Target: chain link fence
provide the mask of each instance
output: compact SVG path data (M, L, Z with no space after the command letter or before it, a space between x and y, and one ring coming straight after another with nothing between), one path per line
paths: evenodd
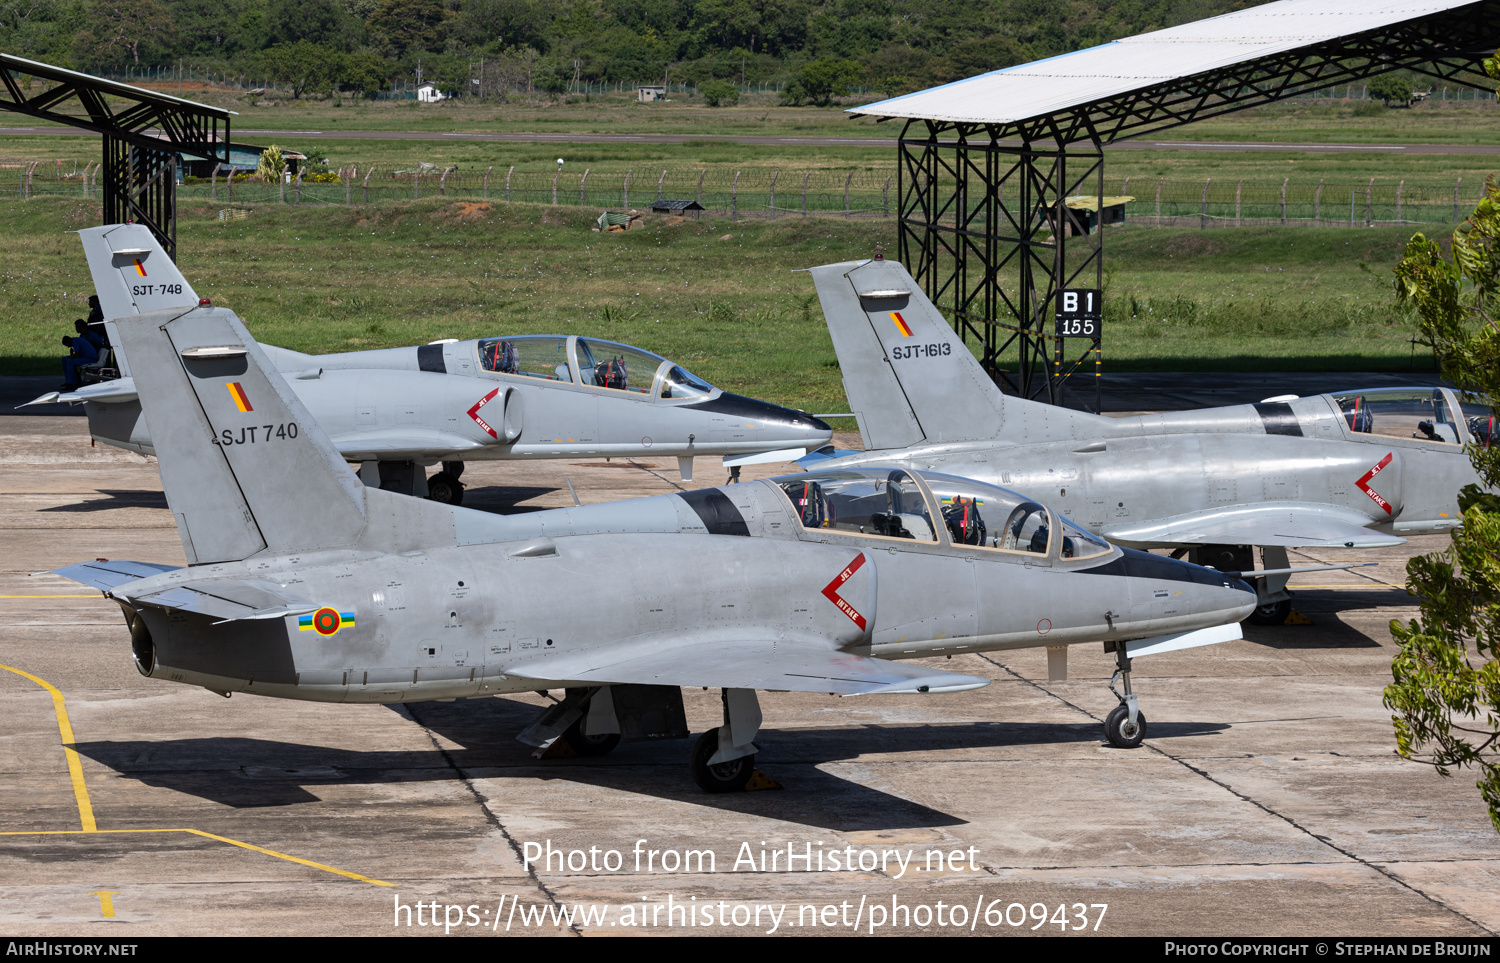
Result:
M807 215L882 218L895 216L900 208L895 174L877 170L734 168L730 167L520 170L513 167L460 168L423 165L401 168L349 166L331 175L296 175L278 184L251 176L188 178L178 188L178 203L364 205L436 197L496 203L552 204L600 209L646 209L659 200L693 201L715 215L766 218ZM1278 225L1301 226L1449 225L1460 222L1484 194L1482 179L1415 177L1265 179L1133 177L1107 179L1104 194L1134 197L1126 206L1127 224L1207 228ZM66 162L0 162L0 198L22 199L40 195L100 196L97 165Z
M1317 226L1347 226L1456 224L1467 216L1485 192L1482 179L1457 177L1452 179L1416 178L1285 178L1281 180L1217 178L1145 178L1107 179L1106 194L1135 196L1126 208L1129 223L1165 226L1227 227L1276 225Z

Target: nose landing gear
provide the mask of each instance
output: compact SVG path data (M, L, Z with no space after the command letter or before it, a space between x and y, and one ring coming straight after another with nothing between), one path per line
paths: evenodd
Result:
M1105 734L1111 745L1120 748L1138 748L1146 736L1147 726L1144 714L1140 712L1137 697L1132 693L1130 680L1131 662L1124 643L1117 643L1116 654L1117 667L1108 687L1120 702L1108 715L1105 722ZM1114 688L1116 680L1122 681L1123 695Z
M459 480L464 468L464 463L460 461L446 461L442 463L443 470L427 480L428 498L445 504L458 505L462 503L465 487Z

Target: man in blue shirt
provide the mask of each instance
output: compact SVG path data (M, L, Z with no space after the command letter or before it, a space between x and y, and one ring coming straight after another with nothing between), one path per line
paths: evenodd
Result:
M80 370L83 366L96 363L99 359L98 349L85 337L77 337L63 336L62 341L63 345L71 348L69 356L62 359L65 375L65 383L60 390L67 391L76 390L81 384Z

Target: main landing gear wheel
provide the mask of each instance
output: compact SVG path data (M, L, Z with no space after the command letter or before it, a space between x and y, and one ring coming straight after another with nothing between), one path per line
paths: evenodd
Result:
M1291 599L1283 599L1275 602L1269 602L1258 606L1247 618L1250 623L1258 625L1279 625L1285 622L1291 611L1292 603Z
M1123 704L1117 706L1110 712L1105 721L1106 738L1114 746L1120 748L1138 748L1146 736L1147 723L1143 713L1138 710L1136 714L1136 721L1131 724L1127 707Z
M464 487L458 479L445 471L438 473L427 481L429 499L442 503L453 505L462 504Z
M701 789L710 793L722 793L742 791L755 771L755 754L710 766L707 761L719 750L719 729L715 728L701 734L695 742L690 759L690 766L694 780Z
M562 737L579 757L595 757L607 755L619 744L621 737L620 733L611 733L595 735L589 735L584 733L584 724L587 717L587 712L566 729Z

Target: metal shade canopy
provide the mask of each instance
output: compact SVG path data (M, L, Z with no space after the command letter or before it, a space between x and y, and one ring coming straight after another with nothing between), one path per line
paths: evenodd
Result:
M1067 250L1070 199L1103 197L1103 149L1106 144L1402 69L1448 82L1488 86L1481 62L1500 46L1500 0L1281 0L1264 5L978 76L849 110L849 114L907 121L898 145L899 258L964 339L980 342L982 363L998 383L1023 396L1059 402L1065 381L1092 356L1097 383L1101 365L1100 340L1070 362L1061 342L1048 334L1050 307L1061 290L1102 287L1103 231L1079 239Z
M105 223L138 222L147 226L175 260L175 179L178 154L186 154L228 163L231 111L0 52L0 108L103 135L104 173L103 219Z

